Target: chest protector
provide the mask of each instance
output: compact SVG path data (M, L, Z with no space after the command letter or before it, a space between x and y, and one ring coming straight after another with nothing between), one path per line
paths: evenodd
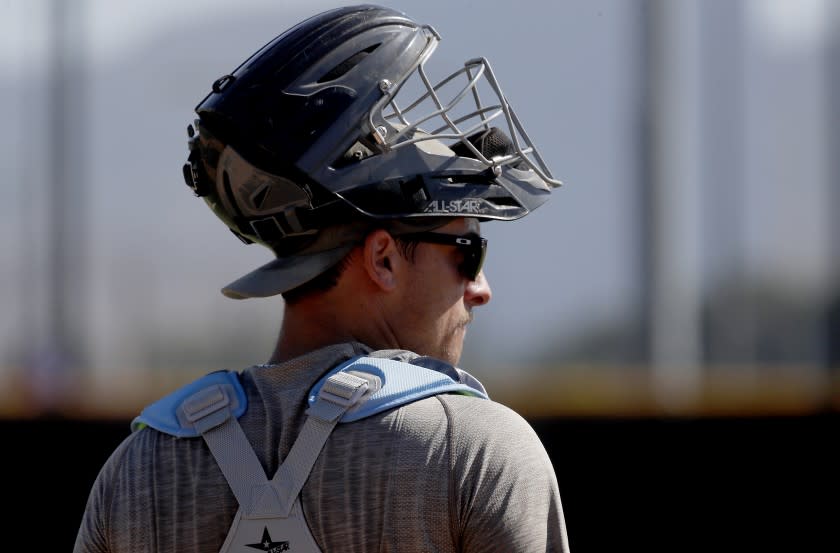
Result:
M203 437L238 501L239 507L220 553L245 553L257 550L273 553L321 553L306 523L300 501L300 491L332 430L339 423L349 423L427 397L443 393L458 393L487 399L486 391L479 381L464 371L434 359L421 357L409 363L388 359L362 356L353 358L336 367L319 380L309 393L307 417L298 437L273 477L269 479L237 420L247 410L247 399L235 371L219 371L206 375L147 407L132 421L132 431L148 426L178 437Z

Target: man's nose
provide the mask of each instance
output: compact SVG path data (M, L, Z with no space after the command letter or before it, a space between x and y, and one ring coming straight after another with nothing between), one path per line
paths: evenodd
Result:
M475 280L468 282L465 292L465 299L468 305L473 306L479 306L488 303L492 297L492 291L483 270L481 270Z

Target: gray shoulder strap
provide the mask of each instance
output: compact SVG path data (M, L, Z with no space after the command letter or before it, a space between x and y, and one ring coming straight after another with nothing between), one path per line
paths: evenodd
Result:
M346 373L338 373L325 382L318 399L308 410L308 416L298 438L272 479L268 480L260 463L237 419L221 401L216 409L205 401L186 401L183 405L201 405L201 411L187 414L198 428L239 503L239 508L222 548L221 553L246 551L253 547L263 547L268 551L287 551L319 553L319 549L306 524L299 501L299 493L332 430L346 410L360 400L368 386L368 380Z

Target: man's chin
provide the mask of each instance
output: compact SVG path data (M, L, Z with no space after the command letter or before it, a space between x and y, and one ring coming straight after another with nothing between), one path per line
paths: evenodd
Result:
M446 348L443 353L441 359L456 367L460 360L462 354L463 348L463 339L457 344L453 344Z

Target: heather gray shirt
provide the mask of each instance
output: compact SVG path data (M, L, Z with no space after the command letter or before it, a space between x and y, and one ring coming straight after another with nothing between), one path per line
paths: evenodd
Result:
M324 553L417 552L519 552L568 551L564 518L553 466L535 432L519 415L499 403L461 395L446 394L431 397L353 423L339 424L330 436L302 491L302 506L314 538ZM75 552L209 553L219 551L239 506L202 438L177 438L146 428L127 437L104 464L92 488L75 545ZM320 377L339 362L371 351L361 344L338 344L277 365L254 366L242 372L241 380L248 398L248 409L239 421L268 475L272 475L289 451L304 421L307 393ZM410 361L416 354L392 351L373 354Z

